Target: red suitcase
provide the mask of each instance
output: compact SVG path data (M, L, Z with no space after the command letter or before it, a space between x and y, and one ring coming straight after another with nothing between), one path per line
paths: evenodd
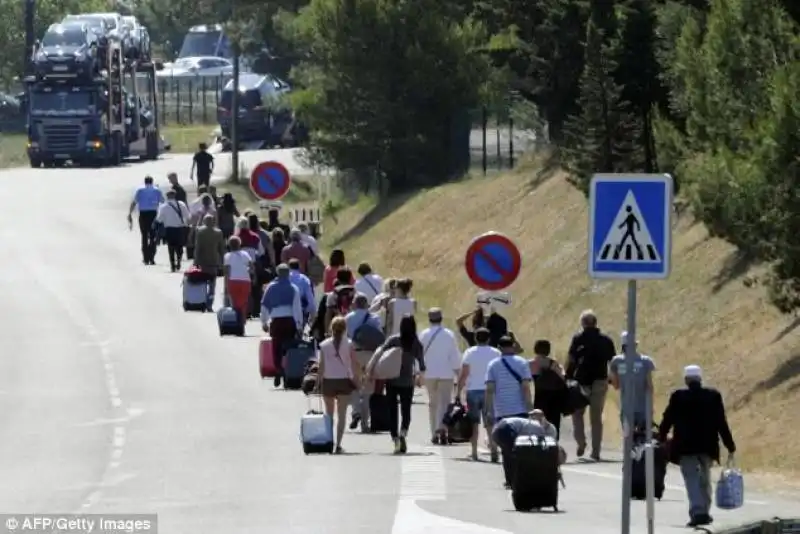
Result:
M259 365L261 378L275 377L278 373L274 362L273 345L273 341L271 337L267 335L261 339L259 346Z

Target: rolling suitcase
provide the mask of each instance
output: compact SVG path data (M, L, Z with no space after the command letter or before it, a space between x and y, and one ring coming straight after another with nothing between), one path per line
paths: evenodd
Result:
M635 500L646 500L646 453L647 445L643 442L634 447L633 453L632 471L631 498ZM668 464L668 455L664 446L657 441L653 441L654 479L654 497L658 500L662 499L665 489L665 481Z
M303 379L306 373L306 365L308 361L315 357L316 350L313 340L294 340L287 344L286 352L283 361L283 383L284 389L291 390L299 390L302 386Z
M300 427L300 436L304 454L323 453L332 454L334 450L333 421L329 416L312 409L302 416Z
M531 436L521 436L516 439L512 452L512 501L516 511L530 511L535 509L552 508L558 512L558 504L559 484L561 480L559 468L559 448L557 442L551 438L543 438Z
M245 330L244 322L240 318L238 312L234 309L230 307L223 307L218 311L217 316L220 336L244 336Z
M369 430L372 433L387 432L390 430L390 409L391 409L388 397L384 394L384 383L381 381L376 381L376 387L369 399ZM392 408L397 409L397 407Z
M273 339L268 335L260 339L259 350L259 365L261 378L274 378L278 373L275 364L273 349Z
M187 277L185 277L182 283L183 305L184 311L198 311L205 312L207 309L207 283L203 282L201 283L189 281Z

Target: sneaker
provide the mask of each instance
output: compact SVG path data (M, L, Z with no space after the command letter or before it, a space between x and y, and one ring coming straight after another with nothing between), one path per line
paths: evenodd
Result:
M434 445L439 445L439 437L438 435L434 435L431 439L431 443Z
M407 451L407 444L406 439L405 432L402 432L399 438L400 450L400 454L405 454Z
M279 387L281 386L281 378L280 376L276 376L274 379L274 387L278 388Z
M394 448L393 453L397 455L401 454L403 453L400 440L399 438L393 438Z
M579 445L577 448L576 452L576 456L579 457L583 457L584 453L585 455L586 445Z
M358 414L353 414L351 418L351 421L349 427L350 430L354 430L358 427L361 420L361 416Z
M490 452L490 459L491 463L495 463L495 464L499 462L499 455L497 451L496 450Z
M592 460L596 462L600 462L600 454L598 453L593 452L590 456L591 460Z

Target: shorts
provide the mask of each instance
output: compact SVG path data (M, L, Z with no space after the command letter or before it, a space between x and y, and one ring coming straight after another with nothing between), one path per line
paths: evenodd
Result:
M321 392L324 397L337 397L350 395L355 389L353 381L348 378L327 378L329 379L322 378Z
M475 424L479 424L483 420L486 425L492 420L486 412L486 395L484 390L468 390L466 394L466 400L468 411L467 415Z

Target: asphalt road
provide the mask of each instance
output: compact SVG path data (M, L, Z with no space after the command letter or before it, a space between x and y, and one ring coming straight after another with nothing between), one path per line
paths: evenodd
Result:
M571 464L565 468L567 489L561 493L562 514L515 514L496 465L464 461L466 447L434 448L426 445L426 406L415 405L409 456L391 457L389 437L348 434L344 446L351 453L340 457L303 455L298 438L299 418L308 405L302 394L274 391L270 382L259 380L257 369L258 324L249 325L247 338L218 338L214 316L181 311L179 275L169 274L163 250L155 267L141 266L137 234L128 231L125 217L130 195L146 173L160 178L189 164L189 156L169 156L157 162L103 170L69 169L11 170L0 173L0 194L6 201L0 213L0 287L5 311L0 326L3 347L0 371L0 513L51 512L158 513L162 533L177 534L283 532L345 534L417 534L425 532L483 534L549 532L606 534L619 531L619 463ZM671 472L667 496L656 507L658 532L683 530L687 508L679 482ZM799 504L748 493L748 504L740 511L715 513L719 523L785 514ZM291 164L289 151L245 154L254 161L278 157ZM643 503L634 503L634 532L644 531Z

